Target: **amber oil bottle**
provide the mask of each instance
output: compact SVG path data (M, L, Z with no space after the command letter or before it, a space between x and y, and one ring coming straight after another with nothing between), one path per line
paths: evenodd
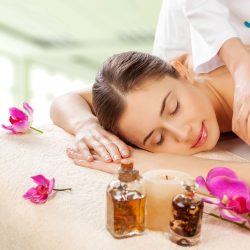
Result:
M107 218L106 223L106 227L111 234L116 238L124 238L132 236L139 235L143 234L145 227L145 202L146 198L144 190L138 170L134 169L133 162L129 159L124 159L121 161L121 165L118 172L118 179L111 182L108 186L106 191L107 203L107 208L106 213Z

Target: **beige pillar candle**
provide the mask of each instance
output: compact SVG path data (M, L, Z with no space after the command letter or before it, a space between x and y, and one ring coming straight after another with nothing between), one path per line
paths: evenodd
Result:
M171 214L171 206L172 198L177 194L182 192L181 181L186 180L194 179L186 173L178 171L173 170L161 169L156 170L150 171L143 174L143 181L147 197L146 200L146 227L149 229L159 231L168 231L169 227L169 223Z

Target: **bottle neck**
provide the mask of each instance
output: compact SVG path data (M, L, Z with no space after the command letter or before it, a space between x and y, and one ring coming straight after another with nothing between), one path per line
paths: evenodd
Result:
M184 195L190 197L194 197L195 196L195 192L191 190L185 190L184 193Z

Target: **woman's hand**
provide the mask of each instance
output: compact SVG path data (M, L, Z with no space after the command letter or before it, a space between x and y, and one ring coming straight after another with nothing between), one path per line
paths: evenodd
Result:
M78 166L85 167L113 174L117 174L118 172L118 168L120 167L120 163L116 163L112 162L108 163L103 161L103 160L100 156L96 154L91 151L93 157L93 161L91 162L87 161L83 156L81 152L77 149L67 148L66 152L69 158L73 160L74 164ZM129 147L131 153L131 157L130 157L134 163L134 167L139 170L141 174L148 170L153 169L157 166L157 163L155 167L155 159L158 156L153 153L148 152L144 150L139 149L135 149L131 147Z
M129 157L130 153L128 146L121 140L116 136L105 130L101 127L97 119L92 118L83 123L78 125L75 131L76 138L75 140L77 149L82 155L84 160L91 162L94 161L94 157L91 152L95 154L100 156L104 161L109 162L115 161L113 162L120 162L121 158L125 158Z
M85 167L98 170L101 171L113 174L117 174L118 172L118 168L120 164L111 162L112 163L109 163L103 162L102 158L99 156L94 154L91 156L95 159L91 162L85 160L82 154L79 150L75 149L68 148L66 151L68 157L72 159L75 165L82 166L80 167Z

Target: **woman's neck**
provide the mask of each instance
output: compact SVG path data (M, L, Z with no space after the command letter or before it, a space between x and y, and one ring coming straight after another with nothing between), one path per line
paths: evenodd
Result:
M198 75L193 72L192 59L191 54L185 54L180 58L187 69L194 82L203 90L210 100L214 108L219 126L221 132L227 132L232 130L232 116L233 112L232 111L233 105L234 87L233 80L229 72L225 66L223 66L209 73L205 74L200 74Z
M202 91L204 91L206 95L210 100L213 106L217 119L220 130L220 132L228 132L232 130L232 110L231 106L228 105L228 103L220 92L215 87L212 82L202 79L203 83L198 83Z

